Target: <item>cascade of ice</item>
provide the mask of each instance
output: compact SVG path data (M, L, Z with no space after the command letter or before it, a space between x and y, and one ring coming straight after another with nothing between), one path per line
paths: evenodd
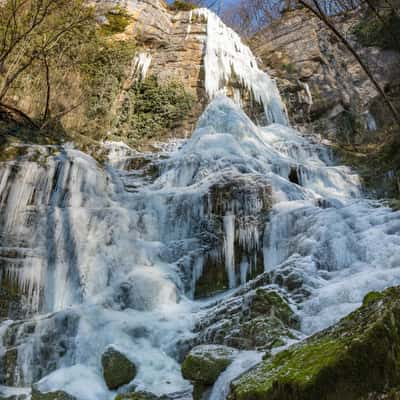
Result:
M192 12L194 16L205 18L207 22L207 30L206 47L204 59L205 73L205 85L208 96L212 99L219 93L224 91L234 79L237 79L241 85L253 95L256 101L264 107L266 119L270 123L279 123L285 125L287 124L287 117L285 108L275 83L268 75L259 68L257 60L249 48L242 41L239 35L223 23L219 17L208 9L197 9ZM239 101L240 97L235 90L235 98Z
M202 116L191 139L162 149L159 154L139 154L120 144L109 143L110 165L105 171L83 153L66 149L55 155L53 149L43 158L45 165L22 160L1 165L1 183L2 255L12 247L18 254L4 266L23 287L36 288L36 300L27 302L40 314L50 310L52 314L38 316L34 322L17 322L7 326L2 325L4 346L18 349L18 365L12 375L14 384L29 385L38 379L41 390L64 390L84 400L111 399L115 394L108 391L101 377L100 355L108 345L116 346L137 364L139 372L134 381L138 388L160 394L190 390L190 385L182 378L177 358L179 341L192 337L193 315L202 304L188 300L206 270L205 260L213 253L227 275L230 289L248 280L250 271L261 272L265 267L274 277L295 274L301 278L301 287L293 289L280 278L282 288L298 305L305 334L324 328L357 306L367 292L400 283L400 214L361 198L358 177L345 167L332 165L324 148L285 126L257 127L234 102L223 96L217 96ZM215 398L222 398L232 377L256 357L229 369L215 389ZM43 360L43 349L49 343L60 350ZM35 256L39 263L37 268L31 263ZM258 254L264 252L264 266Z
M233 288L236 286L235 267L234 263L235 251L234 247L235 241L234 235L235 233L235 215L225 215L224 218L224 227L225 235L224 242L225 264L228 275L229 284L229 288Z

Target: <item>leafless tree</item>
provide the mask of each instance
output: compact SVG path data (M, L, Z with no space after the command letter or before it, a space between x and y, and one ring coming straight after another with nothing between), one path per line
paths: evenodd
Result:
M64 40L65 47L69 45L66 39L71 33L80 29L94 16L83 0L7 0L0 4L0 106L15 112L28 119L29 117L15 107L7 104L6 98L9 92L23 74L35 65L43 65L47 89L46 94L45 108L43 113L42 124L49 118L50 110L51 84L51 69L49 64L51 57L56 57Z

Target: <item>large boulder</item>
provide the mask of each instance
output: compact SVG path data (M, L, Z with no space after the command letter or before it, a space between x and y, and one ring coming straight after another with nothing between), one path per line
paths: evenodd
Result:
M193 400L201 400L207 398L207 394L211 391L212 386L216 381L222 372L232 363L238 352L237 350L226 346L218 345L201 345L192 349L185 359L182 365L182 374L184 378L190 380L193 384Z
M31 400L77 400L75 397L63 391L46 392L42 392L37 389L37 388L33 387L32 390Z
M147 392L140 391L138 392L132 392L128 393L120 394L116 396L115 400L154 400L167 399L167 397L163 396L164 397L159 397L151 393Z
M103 369L103 375L107 386L110 390L114 390L130 382L135 378L137 371L135 364L131 361L123 354L114 348L110 347L103 353L101 361Z
M198 382L207 385L212 385L217 380L219 376L233 361L237 354L237 350L226 346L216 345L201 345L192 349L185 359L182 365L182 373L184 378L194 382Z
M336 325L264 361L255 368L232 383L231 400L255 400L260 399L283 400L342 400L391 398L390 390L400 386L400 370L398 366L400 362L400 287L389 289L382 293L372 293L365 298L362 307L343 319Z

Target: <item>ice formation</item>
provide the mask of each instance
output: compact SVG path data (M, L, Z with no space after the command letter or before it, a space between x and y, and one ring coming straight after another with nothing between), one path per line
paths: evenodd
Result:
M159 394L189 391L191 386L181 376L177 360L178 342L192 336L193 323L204 302L192 300L195 284L204 272L205 255L209 250L204 243L205 228L217 214L221 217L222 241L216 259L223 258L231 289L249 280L250 258L236 262L235 247L240 244L252 256L260 249L264 254L264 269L273 273L290 270L300 275L308 297L288 292L302 319L302 330L306 335L328 326L358 306L367 292L400 283L400 214L362 197L357 176L346 167L334 166L326 148L303 137L293 129L278 124L264 128L256 127L237 105L224 96L217 96L204 113L191 139L163 149L156 155L138 153L121 144L108 143L111 164L104 171L89 157L77 151L65 148L57 155L50 155L54 150L45 148L46 164L28 161L19 161L3 164L0 170L3 276L16 281L26 294L26 304L37 317L28 330L29 322L2 324L0 334L13 331L14 345L19 349L15 384L26 386L39 379L42 391L62 389L84 400L111 399L114 394L107 390L101 377L100 354L112 343L136 362L140 370L134 382L141 389ZM266 180L271 187L272 207L268 221L253 221L247 211L263 208L259 191L249 191ZM225 203L210 204L210 194L215 187L229 188L229 181L245 189L246 199L241 202L234 196ZM222 399L231 376L259 357L245 352L215 387L215 399ZM39 356L50 342L54 348L69 347L45 362ZM160 171L156 177L148 175L149 162ZM144 165L131 171L129 165ZM13 258L4 257L13 250ZM44 334L48 338L46 343L41 342Z
M138 153L122 143L105 143L110 159L105 169L84 153L65 147L31 146L21 159L0 164L0 244L1 279L10 280L20 289L24 320L1 322L0 327L0 359L10 348L18 351L16 368L6 374L0 369L0 395L16 392L3 384L29 388L34 381L42 391L64 390L82 400L111 400L116 396L104 384L100 362L102 352L111 344L124 353L138 366L138 374L133 382L138 388L158 394L187 393L192 387L181 375L179 361L180 342L194 338L193 325L208 306L264 270L273 276L295 274L301 286L299 290L289 290L284 281L280 285L301 318L303 333L307 335L326 327L357 307L366 293L400 283L400 212L394 212L380 203L364 198L358 176L347 167L336 165L327 147L280 123L260 128L249 119L238 104L217 92L222 88L231 68L266 106L271 121L286 122L275 86L256 66L254 58L236 36L211 13L197 11L208 18L208 26L218 39L208 39L206 64L207 86L212 101L200 119L191 139L160 146L159 153ZM227 273L228 281L227 292L209 300L196 300L196 286L208 269L220 267ZM230 380L258 361L262 355L244 351L214 386L212 400L225 398Z
M134 57L132 65L132 76L137 79L142 80L144 80L146 77L151 64L152 58L151 54L149 54L144 52L140 52Z
M208 9L196 9L192 12L194 17L204 18L207 22L207 27L206 46L204 59L205 75L205 85L207 94L211 98L215 97L218 93L224 92L233 80L238 80L242 87L248 90L254 97L254 99L264 107L266 118L269 123L274 123L287 124L287 120L286 111L275 83L269 76L258 67L258 62L248 46L244 45L239 35L230 28L225 25L218 16ZM236 99L239 103L241 97L236 90Z

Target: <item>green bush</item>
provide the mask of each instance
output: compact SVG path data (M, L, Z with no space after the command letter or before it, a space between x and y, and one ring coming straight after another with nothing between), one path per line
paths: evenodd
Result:
M119 33L123 33L130 22L131 18L127 10L121 7L117 7L106 14L107 22L101 26L101 32L106 35L111 35Z
M123 83L126 78L126 69L135 55L136 49L136 44L134 40L126 41L119 41L107 40L98 35L92 42L90 48L87 49L86 62L81 64L81 69L84 80L84 86L85 96L87 100L86 115L87 122L84 133L88 135L98 137L99 133L103 134L111 128L114 116L111 110L116 98L121 91Z
M189 2L180 0L175 0L174 3L173 3L169 6L170 10L177 11L190 11L196 8L197 8L197 6Z
M172 81L165 84L160 84L155 76L151 76L143 81L139 81L135 82L125 99L119 119L114 130L116 135L122 134L127 136L130 141L143 138L150 138L160 136L167 130L171 129L178 125L181 121L189 112L193 104L194 100L193 96L186 92L182 84Z

